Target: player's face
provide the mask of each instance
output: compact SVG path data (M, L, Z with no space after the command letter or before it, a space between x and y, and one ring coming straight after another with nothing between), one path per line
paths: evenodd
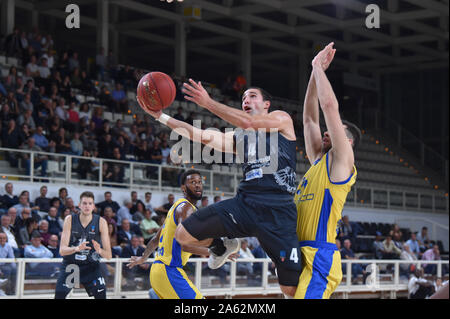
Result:
M251 115L257 115L261 114L266 113L270 105L271 104L267 101L263 101L263 97L261 93L258 89L250 89L246 91L245 91L242 97L242 107L243 111Z
M91 198L83 197L80 202L79 208L80 208L82 213L85 214L91 214L95 207L94 200Z
M187 176L185 185L186 189L186 195L195 200L199 200L202 198L203 192L203 181L200 175L196 174L192 175Z
M322 140L322 152L323 154L327 152L331 149L332 145L330 136L328 132L329 131L325 131ZM350 144L352 144L352 140L350 139L348 139ZM344 129L347 129L347 126L345 125L343 125Z

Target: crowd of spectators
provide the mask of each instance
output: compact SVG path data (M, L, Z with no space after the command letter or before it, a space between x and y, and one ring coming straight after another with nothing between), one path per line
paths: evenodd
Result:
M71 213L78 214L79 208L75 205L76 200L70 197L66 188L59 188L58 196L50 197L46 196L48 189L46 185L41 186L39 196L33 200L28 191L23 191L19 194L15 194L12 182L7 182L5 186L5 194L0 197L0 258L60 258L59 248L64 218ZM146 244L156 233L164 221L167 214L167 208L173 204L174 196L170 193L167 203L158 207L152 206L152 192L146 192L142 200L138 198L137 192L132 191L129 199L124 200L123 205L113 200L111 192L107 191L104 194L104 200L97 202L94 212L105 218L108 224L113 257L129 258L130 253L141 255ZM46 277L56 276L58 269L57 264L51 263L31 263L26 270L26 277ZM16 268L16 263L2 263L0 267L0 279L8 279L7 293L12 293L15 284ZM124 268L124 275L127 279L148 275L149 266L142 266L131 276L129 270Z
M128 89L134 90L143 71L129 66L119 67L112 53L106 55L102 48L96 56L95 65L91 66L89 71L84 68L77 51L70 50L59 50L50 35L42 35L36 27L30 32L17 29L3 41L3 50L7 56L18 58L21 63L18 67L10 66L7 77L0 77L0 147L13 148L36 151L120 160L129 160L157 164L172 164L170 157L169 136L162 126L144 116L136 115L131 127L124 125L121 119L110 121L103 118L103 112L107 111L129 114L129 107L126 93ZM101 173L105 182L124 183L124 165L116 162L104 162L103 167L99 167L99 160L75 159L73 163L74 171L78 173L80 179L98 179ZM23 153L7 152L6 157L12 167L24 168L28 175L31 167L29 156ZM34 158L34 168L39 169L39 176L47 176L48 159L58 160L62 157L39 155ZM87 96L91 96L96 99L85 103L78 100L75 92ZM109 81L111 89L106 85L96 85L98 80ZM169 174L173 185L177 186L177 176ZM158 170L147 169L147 177L153 174Z

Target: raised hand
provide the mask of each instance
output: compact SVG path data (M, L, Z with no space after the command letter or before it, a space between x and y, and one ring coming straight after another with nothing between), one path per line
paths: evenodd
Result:
M188 79L190 84L186 83L183 84L183 87L182 92L187 95L185 95L184 98L189 101L191 101L202 107L206 107L211 99L208 93L203 87L201 83L201 82L196 83L193 79Z
M331 63L334 57L336 51L337 50L332 47L334 46L334 42L332 42L329 44L322 50L316 55L312 62L312 66L314 67L318 67L322 68L323 71L326 71Z

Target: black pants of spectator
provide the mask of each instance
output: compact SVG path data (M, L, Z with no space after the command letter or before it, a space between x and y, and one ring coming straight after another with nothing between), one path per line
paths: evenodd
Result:
M424 299L427 297L431 296L434 292L434 288L432 287L426 287L420 286L418 290L417 290L415 294L410 294L410 299Z

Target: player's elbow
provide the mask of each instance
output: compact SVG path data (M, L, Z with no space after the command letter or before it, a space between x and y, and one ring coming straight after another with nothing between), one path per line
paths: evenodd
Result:
M242 118L241 121L240 127L245 130L253 128L255 128L256 124L250 117L250 119L246 118Z

